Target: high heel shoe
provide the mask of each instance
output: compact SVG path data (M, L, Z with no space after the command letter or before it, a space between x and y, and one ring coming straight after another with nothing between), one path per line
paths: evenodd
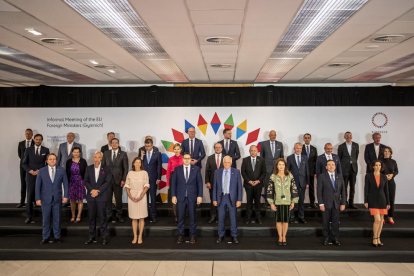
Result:
M379 237L377 238L378 242L378 246L381 247L384 245L381 241Z
M396 224L395 223L395 222L391 216L388 220L388 223L392 225Z
M378 240L378 238L373 238L372 246L377 247L378 247L378 243L375 243L375 240Z
M135 237L134 238L131 242L131 244L136 244L138 239L139 238Z
M72 217L70 221L72 223L76 222L75 221L75 217Z
M81 218L79 217L77 217L75 223L80 223L81 222Z

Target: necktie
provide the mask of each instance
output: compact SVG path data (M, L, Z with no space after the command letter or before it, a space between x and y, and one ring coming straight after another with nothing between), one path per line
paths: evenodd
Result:
M306 145L306 150L307 156L308 158L310 153L309 146L309 145Z
M252 166L253 172L255 170L256 160L254 157L252 160Z
M193 139L191 139L190 142L190 154L192 157L193 153Z
M26 143L26 147L27 149L30 145L30 141L27 141Z
M271 147L272 157L274 157L275 153L275 146L274 142L271 142Z
M333 188L336 189L335 187L335 183L334 174L329 175L331 176L331 183Z
M186 183L188 180L189 176L188 171L188 167L185 167L186 170L185 175Z
M113 151L113 155L112 160L114 162L116 157L116 153L117 152Z
M228 194L228 185L229 179L228 172L227 170L223 171L225 172L224 181L224 187L223 185L224 190L223 193Z
M151 158L151 151L148 151L147 154L147 162L149 165Z
M300 165L300 157L298 154L297 159L297 166L299 169Z
M229 149L229 142L227 138L226 143L226 147L225 145L226 152L228 155Z
M220 155L218 154L216 154L216 164L217 170L220 166Z
M54 182L55 174L55 168L51 168L52 172L51 173L51 178L52 182Z
M38 157L39 153L39 147L36 147L36 154Z

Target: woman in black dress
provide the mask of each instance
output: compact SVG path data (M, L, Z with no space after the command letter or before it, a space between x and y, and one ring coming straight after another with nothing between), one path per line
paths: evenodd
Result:
M383 172L386 176L388 180L389 197L390 203L390 208L388 212L388 220L387 218L388 223L393 225L395 223L394 220L394 204L395 200L396 184L394 180L395 177L398 173L398 168L397 163L392 157L393 152L391 148L387 146L384 150L384 158L383 162L384 166L384 170Z

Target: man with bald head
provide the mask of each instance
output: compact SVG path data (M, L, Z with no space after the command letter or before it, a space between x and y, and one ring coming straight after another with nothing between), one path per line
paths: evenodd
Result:
M261 148L260 155L265 160L267 176L266 174L266 186L271 174L273 173L275 162L278 158L284 158L284 154L283 145L280 141L276 141L277 134L275 130L271 130L269 133L269 140L263 141L259 144L261 144Z
M75 134L72 132L68 132L66 138L67 136L67 142L61 143L59 146L57 161L57 165L61 167L66 168L66 164L67 160L72 158L72 148L74 147L78 147L82 149L82 145L76 142L75 141ZM81 158L82 156L82 151L81 152Z
M251 145L249 150L250 156L244 158L242 164L241 169L241 173L243 177L245 191L246 191L247 202L246 203L246 216L245 223L248 224L251 222L254 223L251 219L253 210L253 203L255 207L255 217L258 224L262 224L260 210L260 199L261 193L266 176L266 166L263 157L257 156L258 150L256 145Z

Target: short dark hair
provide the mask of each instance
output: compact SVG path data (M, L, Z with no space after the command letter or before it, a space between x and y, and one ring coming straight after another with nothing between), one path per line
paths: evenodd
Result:
M328 159L326 164L329 164L327 163L332 162L336 165L335 161L332 159L329 160Z
M308 135L308 136L312 137L313 136L309 133L305 133L303 136L303 137Z
M384 169L383 162L381 160L377 159L378 160L374 160L371 165L371 166L373 169L375 165L378 161L381 165L381 171L382 173Z
M225 134L229 131L231 131L231 129L226 128L223 130L223 134Z
M119 144L119 139L117 138L113 138L112 140L111 138L111 144L115 139Z
M113 132L108 132L107 135L107 137L112 134L113 135L115 136L115 133Z
M32 132L34 131L30 128L28 128L24 131L28 131Z
M36 139L36 137L41 137L42 141L43 139L43 135L41 134L36 134L35 136L34 134L34 139Z
M153 144L153 140L149 138L148 138L146 139L145 139L144 143L147 144Z
M82 151L81 147L75 146L73 148L72 146L71 152L72 154L75 150L79 150L80 153L82 153Z
M53 153L49 153L46 157L46 161L50 156L55 156L56 159L57 157L57 155L56 154L52 152Z
M143 163L140 157L135 157L132 162L132 170L135 171L135 167L134 162L135 164L136 160L139 160L141 162L140 169L143 169Z

